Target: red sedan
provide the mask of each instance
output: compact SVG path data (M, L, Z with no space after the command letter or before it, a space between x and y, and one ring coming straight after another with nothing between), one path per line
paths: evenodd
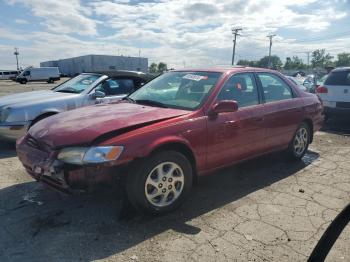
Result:
M17 141L17 150L19 158L30 175L36 179L56 189L67 192L77 189L91 189L98 184L111 184L119 179L124 182L129 200L138 209L156 214L168 212L178 207L185 199L190 191L193 182L197 177L226 166L270 152L284 150L292 159L301 159L307 150L313 139L313 134L321 127L323 120L321 103L317 96L304 92L278 72L264 69L237 67L228 69L211 69L171 71L158 77L130 95L122 101L109 104L100 104L59 114L44 120L33 126L25 136Z

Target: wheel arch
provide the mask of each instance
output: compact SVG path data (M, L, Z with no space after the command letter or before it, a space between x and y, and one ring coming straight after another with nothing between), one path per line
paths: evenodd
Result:
M314 132L312 131L314 131L313 122L310 118L305 118L302 122L307 124L309 126L310 130L310 145L313 141L313 136Z
M36 123L43 119L59 113L58 111L45 111L43 112L37 116L32 120L30 125L29 128L35 124Z
M198 179L197 172L197 164L195 156L191 148L186 143L178 141L169 141L158 145L154 148L151 150L150 154L154 154L163 151L169 150L176 151L183 154L189 161L191 165L193 172L193 182L196 183Z

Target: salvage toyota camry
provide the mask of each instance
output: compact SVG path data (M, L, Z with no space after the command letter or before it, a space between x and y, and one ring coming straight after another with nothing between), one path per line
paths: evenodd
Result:
M189 194L193 181L198 177L223 167L270 152L284 150L292 159L301 159L307 150L313 138L313 133L319 129L323 122L322 105L318 97L313 94L302 92L282 75L275 71L253 68L238 67L227 69L195 70L173 71L161 75L119 102L91 106L60 114L41 121L32 127L26 135L17 141L17 150L19 158L30 175L34 178L56 189L67 192L84 189L93 189L95 185L110 184L117 180L123 180L130 203L142 211L159 214L173 210L179 206Z

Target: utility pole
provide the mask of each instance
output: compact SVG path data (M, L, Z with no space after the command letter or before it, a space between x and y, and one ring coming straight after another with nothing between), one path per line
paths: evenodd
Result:
M233 36L234 34L233 45L232 60L232 65L234 65L235 53L236 45L237 35L241 35L238 32L242 30L242 28L233 28L231 29L232 31Z
M277 35L271 35L273 34L266 36L269 38L270 42L269 51L268 64L268 68L271 68L271 54L272 42L272 38Z
M304 53L308 54L307 55L307 65L309 68L310 64L310 53L312 52L308 51Z
M17 47L15 47L15 50L14 55L16 56L17 70L18 72L19 68L18 59L19 52Z

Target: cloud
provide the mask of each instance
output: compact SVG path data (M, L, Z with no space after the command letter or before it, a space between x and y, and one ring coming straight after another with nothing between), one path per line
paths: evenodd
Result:
M30 8L34 16L41 18L44 20L42 23L49 31L60 33L76 33L82 35L97 35L96 24L98 22L88 17L91 13L91 10L78 0L61 1L51 0L47 0L43 1L39 0L10 0L9 3L12 4L19 4Z
M149 57L151 61L163 61L168 63L170 67L183 67L184 63L189 67L227 65L230 63L232 50L232 26L243 27L242 36L238 36L237 57L244 59L257 59L267 54L268 50L268 43L267 34L274 33L278 35L274 38L273 53L279 55L283 58L287 55L295 55L300 51L327 48L332 49L349 46L350 41L347 35L335 43L325 42L298 43L295 39L306 38L321 34L329 34L328 30L338 21L348 18L347 9L343 6L349 4L342 0L297 0L291 1L269 0L225 0L187 1L179 0L133 1L126 0L102 1L92 0L83 2L78 0L63 1L49 0L45 1L33 0L11 0L10 3L23 5L29 8L34 16L40 18L47 31L27 32L26 38L33 43L19 48L27 52L20 57L28 64L38 64L40 61L93 53L100 54L114 54L137 55L140 48L143 56ZM0 28L1 37L15 41L21 40L18 36L20 32L11 33L11 31ZM284 30L293 31L292 35L285 37L277 34ZM12 53L13 45L7 47Z
M22 19L15 19L15 21L14 19L15 23L20 24L28 24L30 23L26 20Z
M219 11L219 9L213 4L200 3L196 3L194 4L190 4L184 7L184 16L189 19L191 20L202 19L206 19L207 17L216 15Z

